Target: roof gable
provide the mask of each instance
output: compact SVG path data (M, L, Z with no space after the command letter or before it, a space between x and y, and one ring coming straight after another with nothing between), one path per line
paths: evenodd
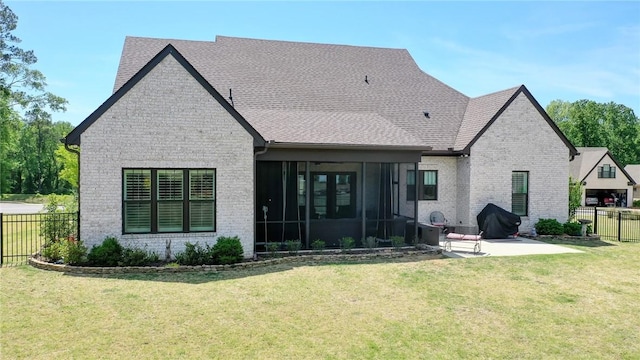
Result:
M472 146L488 129L512 103L520 94L524 94L543 118L568 148L572 157L579 153L573 145L557 126L524 85L521 85L484 125L466 145L462 151L464 153L469 153ZM474 99L479 102L483 101L492 100L495 98L499 99L510 93L514 89L510 89L501 92ZM474 114L470 114L470 118L467 121L466 127L478 127L478 122L483 122L482 118L476 119ZM468 111L472 111L475 101L470 101L471 107ZM464 137L460 141L462 146L464 142ZM495 100L493 105L495 108Z
M570 166L570 172L571 176L577 179L581 182L585 180L607 156L625 176L629 182L634 184L636 183L633 177L621 165L609 150L605 147L579 147L577 149L580 155L576 157L576 159Z
M624 170L630 175L635 183L638 184L640 180L640 164L630 164L626 166L625 166Z
M265 146L266 141L242 116L232 105L228 103L216 89L212 87L189 62L169 43L149 61L90 115L71 131L65 138L65 144L70 145L80 145L82 133L86 130L112 106L138 83L164 59L168 56L172 56L213 98L231 114L234 118L253 138L254 146L259 147Z

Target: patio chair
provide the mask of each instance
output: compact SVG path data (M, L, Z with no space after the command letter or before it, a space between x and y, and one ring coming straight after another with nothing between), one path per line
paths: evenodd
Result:
M432 211L430 215L430 221L431 225L436 226L441 228L443 233L447 233L448 232L447 223L447 219L445 218L443 213L439 211Z

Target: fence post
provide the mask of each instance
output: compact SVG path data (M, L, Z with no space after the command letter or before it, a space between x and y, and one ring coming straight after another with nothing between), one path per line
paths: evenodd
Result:
M622 214L619 210L618 215L618 241L621 241L621 222Z
M597 206L595 206L593 207L594 211L593 233L595 234L599 234L598 229L598 213Z

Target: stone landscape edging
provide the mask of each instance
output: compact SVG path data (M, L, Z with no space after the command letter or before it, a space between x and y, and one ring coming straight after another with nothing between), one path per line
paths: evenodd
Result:
M57 264L43 261L33 256L29 257L28 262L30 266L43 270L75 274L133 274L166 273L211 272L254 269L279 264L304 263L315 264L329 263L337 261L349 261L353 262L408 257L429 255L433 256L441 254L441 250L435 248L428 250L394 251L387 251L371 253L327 254L314 254L296 255L242 262L228 265L207 265L187 266L183 265L177 266L139 266L105 267L79 266L64 264Z

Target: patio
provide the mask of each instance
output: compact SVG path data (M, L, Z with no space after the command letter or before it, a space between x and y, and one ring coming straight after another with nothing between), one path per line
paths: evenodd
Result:
M480 252L473 254L475 241L455 240L451 240L451 251L443 251L443 255L453 258L467 258L491 256L514 256L527 255L550 254L573 253L582 253L582 251L562 246L542 242L522 237L510 239L482 239ZM440 236L440 245L444 250L444 235Z

